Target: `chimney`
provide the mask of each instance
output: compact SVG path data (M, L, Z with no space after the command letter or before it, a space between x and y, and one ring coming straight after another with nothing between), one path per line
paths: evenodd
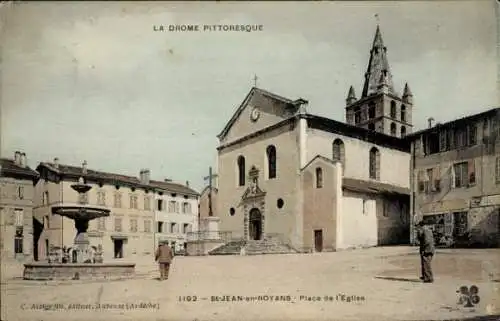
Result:
M27 166L27 160L26 155L23 151L20 155L20 166L24 168L25 167Z
M428 128L431 128L433 125L434 118L430 117L429 119L428 117Z
M188 187L189 187L189 181L186 181L185 185Z
M85 176L87 173L87 162L85 159L82 164L82 172Z
M54 168L58 169L59 167L59 158L55 157L53 161L54 165Z
M165 178L164 181L167 182L171 182L172 180L173 179Z
M148 169L143 169L142 172L142 178L141 182L144 184L149 184L150 182L150 170Z
M139 177L139 181L142 182L144 181L144 169L141 169L140 172Z
M20 158L21 160L21 153L18 151L15 152L14 161L15 165L20 165L21 161Z

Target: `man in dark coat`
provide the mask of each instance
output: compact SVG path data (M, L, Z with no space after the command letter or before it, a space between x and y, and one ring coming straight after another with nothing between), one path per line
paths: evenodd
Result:
M434 281L431 263L435 252L434 239L431 229L422 222L417 224L417 235L419 243L421 263L421 278L424 283L431 283Z
M157 250L155 254L155 261L159 262L160 276L160 280L168 279L168 277L170 266L172 262L173 256L173 252L171 248L166 243L162 242L159 245Z

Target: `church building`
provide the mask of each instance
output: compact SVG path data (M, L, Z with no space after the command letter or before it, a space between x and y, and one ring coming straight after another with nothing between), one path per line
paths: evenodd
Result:
M385 45L377 26L361 96L357 100L354 88L349 89L346 101L346 123L308 113L308 101L304 99L289 99L254 86L219 135L218 157L217 214L220 220L219 231L231 231L233 237L248 240L263 240L277 239L299 252L330 251L347 248L409 243L409 178L410 144L401 138L412 131L413 98L409 86L405 85L402 95L395 93Z

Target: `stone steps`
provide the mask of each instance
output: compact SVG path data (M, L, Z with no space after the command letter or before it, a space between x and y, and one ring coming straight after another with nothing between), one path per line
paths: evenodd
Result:
M242 240L238 241L232 241L225 244L209 252L209 255L240 255L243 248L246 255L278 254L297 253L293 249L277 240L270 239L272 240L252 240L246 241Z

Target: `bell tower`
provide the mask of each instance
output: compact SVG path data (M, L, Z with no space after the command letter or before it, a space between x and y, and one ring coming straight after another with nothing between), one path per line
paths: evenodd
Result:
M400 138L412 132L412 122L413 96L408 84L406 82L402 96L399 96L394 89L392 76L387 57L387 49L384 45L381 33L380 28L377 24L375 35L370 53L369 61L362 90L361 96L358 100L352 85L349 90L346 101L346 123Z

